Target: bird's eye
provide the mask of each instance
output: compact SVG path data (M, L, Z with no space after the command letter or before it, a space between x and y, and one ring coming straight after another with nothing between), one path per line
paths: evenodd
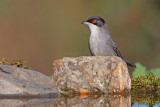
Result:
M95 24L96 22L96 20L92 20L92 23Z

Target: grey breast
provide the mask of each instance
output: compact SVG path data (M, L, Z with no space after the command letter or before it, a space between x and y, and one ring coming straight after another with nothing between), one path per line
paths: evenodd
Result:
M89 40L89 44L90 50L92 55L97 56L116 56L116 54L114 50L113 51L113 46L116 45L111 36L108 30L109 29L106 29L102 30L96 33L94 32L95 33L91 33Z

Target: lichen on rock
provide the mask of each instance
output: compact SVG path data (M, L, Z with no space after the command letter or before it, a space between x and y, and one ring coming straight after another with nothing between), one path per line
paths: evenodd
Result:
M53 79L54 83L56 83L58 87L60 92L65 93L67 93L63 90L70 89L75 90L72 92L78 92L76 93L82 92L83 88L87 93L86 89L90 93L95 91L92 89L97 89L102 93L111 93L115 92L118 93L122 93L127 90L129 92L131 88L131 80L129 75L127 66L125 62L120 58L115 56L84 56L80 57L64 57L63 59L55 60L53 63L53 71L54 69L53 75Z

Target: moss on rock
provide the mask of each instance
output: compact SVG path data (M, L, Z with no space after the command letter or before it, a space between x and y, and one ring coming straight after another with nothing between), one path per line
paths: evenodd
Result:
M15 61L10 62L4 58L0 61L0 64L10 65L22 68L27 69L31 69L31 67L27 66L24 64L24 60L23 59L17 60L13 60Z

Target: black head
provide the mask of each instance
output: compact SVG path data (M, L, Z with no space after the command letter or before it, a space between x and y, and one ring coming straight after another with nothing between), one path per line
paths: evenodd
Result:
M103 26L105 23L104 19L100 18L102 17L96 16L92 16L94 17L91 17L86 21L85 22L91 23L99 27ZM82 21L82 23L83 23L83 22Z

